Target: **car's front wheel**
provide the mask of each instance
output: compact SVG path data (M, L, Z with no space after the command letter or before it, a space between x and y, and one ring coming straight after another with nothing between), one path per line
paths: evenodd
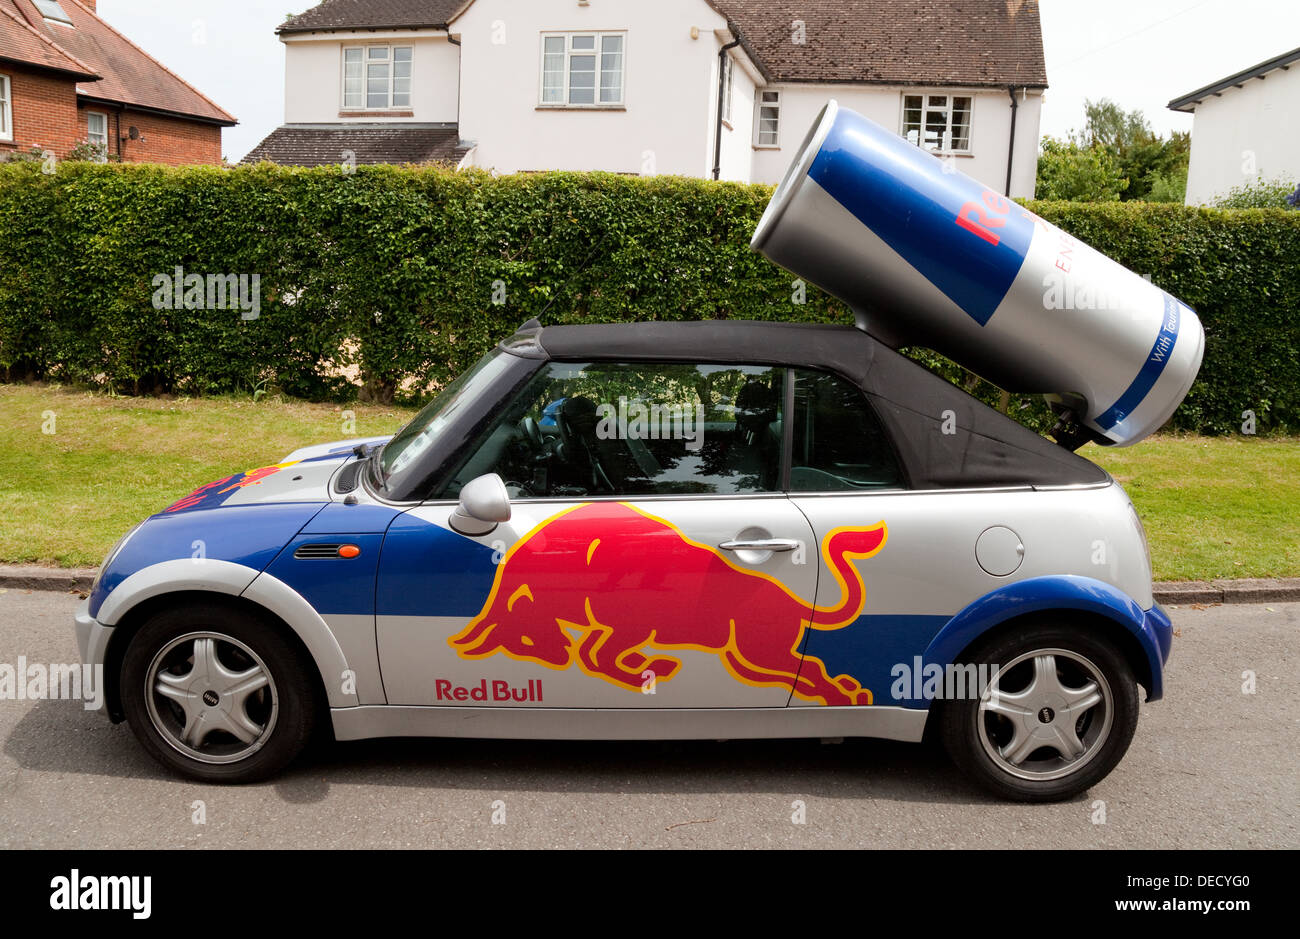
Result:
M1102 780L1126 753L1136 728L1138 709L1137 685L1125 656L1083 622L1040 622L1000 634L970 649L961 662L983 667L978 698L942 701L938 714L943 742L955 763L980 784L1003 797L1019 801L1046 802L1070 798Z
M243 783L262 779L281 770L299 754L312 735L315 713L313 689L297 650L268 623L246 612L219 604L201 604L158 612L135 633L123 659L121 682L122 707L133 731L147 751L167 767L205 782Z

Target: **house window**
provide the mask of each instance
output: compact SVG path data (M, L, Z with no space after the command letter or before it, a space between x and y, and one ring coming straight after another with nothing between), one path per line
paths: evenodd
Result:
M412 97L413 46L372 45L344 48L343 83L343 108L350 109L383 110L391 108L410 108Z
M7 76L0 75L0 140L13 141L10 81Z
M755 136L755 145L761 147L779 147L781 92L760 89L757 94L756 103Z
M967 96L953 96L940 94L904 95L903 135L908 141L927 150L946 152L966 152L970 150L971 121L974 98Z
M56 21L71 25L71 19L57 0L33 0L38 10L45 19Z
M108 149L108 115L103 112L87 112L88 143L97 148L100 155L101 161L107 159Z
M624 102L626 34L622 33L578 33L574 34L544 34L542 38L542 67L540 103L544 105L571 106L621 106Z

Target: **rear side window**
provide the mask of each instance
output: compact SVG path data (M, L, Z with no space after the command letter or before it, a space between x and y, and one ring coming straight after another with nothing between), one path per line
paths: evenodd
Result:
M796 369L794 376L793 446L790 486L792 492L830 492L901 488L903 481L896 458L883 428L862 391L843 378L823 372Z

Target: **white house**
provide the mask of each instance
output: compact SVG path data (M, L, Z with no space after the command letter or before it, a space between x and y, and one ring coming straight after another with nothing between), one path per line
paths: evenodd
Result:
M551 170L601 170L638 175L671 174L771 183L779 181L820 108L832 97L945 157L998 191L1030 198L1034 191L1041 107L1047 81L1037 0L970 0L959 5L936 0L609 0L328 0L278 28L286 49L286 121L245 158L295 164L450 161L506 173Z
M1207 205L1234 188L1261 178L1300 181L1300 67L1292 68L1300 59L1300 49L1296 49L1169 102L1170 109L1194 114L1186 205Z

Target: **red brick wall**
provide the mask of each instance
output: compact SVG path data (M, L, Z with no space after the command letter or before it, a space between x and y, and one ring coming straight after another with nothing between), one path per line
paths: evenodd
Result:
M5 66L0 71L10 79L14 142L0 144L0 151L26 150L33 146L52 150L61 158L86 135L85 118L78 113L75 82L68 78L50 76L35 72L26 72Z
M122 140L120 153L124 162L154 162L174 165L191 164L219 164L222 158L221 128L213 125L128 111L121 113L113 106L78 105L74 80L0 66L0 73L10 78L14 142L0 142L0 153L29 150L33 145L54 151L56 157L63 158L77 144L88 139L88 111L107 113L109 120L109 153L119 153L117 136L126 137L130 127L135 125L143 140Z
M175 165L188 164L218 164L223 157L221 127L201 123L127 111L117 115L110 111L110 128L115 129L120 119L120 136L127 137L130 127L137 127L142 140L122 140L121 151L123 162L151 162ZM82 118L83 132L86 121L84 114Z

